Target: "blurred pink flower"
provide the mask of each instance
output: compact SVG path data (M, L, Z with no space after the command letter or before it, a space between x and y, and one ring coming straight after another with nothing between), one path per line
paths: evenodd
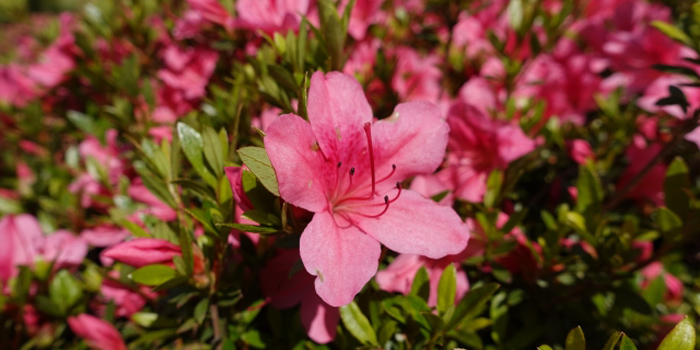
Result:
M238 26L252 30L261 30L268 34L276 32L285 32L289 30L297 31L301 21L301 17L309 12L310 4L310 0L240 0L236 2L236 11L239 17L236 23Z
M138 268L146 265L157 264L173 265L172 257L181 255L181 247L162 239L141 238L137 238L113 246L103 251L100 256L101 260L106 265L110 265L112 261L124 263Z
M348 33L356 40L361 40L365 38L369 26L379 20L383 15L381 8L383 0L357 0L351 13L348 26ZM341 17L350 0L342 0L338 8Z
M587 141L580 139L574 139L568 143L568 150L569 154L574 161L579 164L584 164L590 159L595 159L595 156L590 145Z
M73 332L80 337L84 339L89 346L94 349L105 350L127 350L127 347L117 329L109 323L96 317L85 314L80 314L67 319L68 324Z
M451 130L447 147L450 152L447 157L446 168L437 175L442 181L455 191L455 196L462 199L475 202L481 201L486 190L486 181L489 173L495 169L506 169L510 162L534 150L535 142L526 136L517 124L493 119L487 116L475 107L458 100L453 104L448 113L447 120Z
M118 282L119 274L117 271L110 271L109 276L112 278L105 278L101 286L100 291L102 297L97 299L93 306L101 315L104 311L105 305L111 301L116 305L115 316L120 317L129 317L135 313L140 311L145 306L147 301L146 297L155 299L157 294L151 291L149 287L145 286L141 286L139 292Z
M33 216L26 214L19 215L9 215L0 219L0 241L4 242L0 246L0 279L5 281L17 275L17 266L33 266L34 262L44 245L44 236L38 222Z
M328 343L335 338L337 325L340 317L338 309L325 303L316 293L314 289L314 277L306 272L301 265L299 251L295 249L278 250L277 255L267 262L261 273L261 288L272 306L276 308L288 308L300 304L301 321L309 337L316 342L322 344Z
M683 293L683 284L677 277L665 271L662 263L657 261L651 263L641 270L641 273L644 278L641 285L642 288L648 288L648 287L652 281L661 276L664 281L666 289L665 298L669 301L678 303L682 301Z
M132 182L127 191L129 196L135 201L145 204L145 208L136 210L136 212L130 215L129 219L139 223L141 222L141 215L151 215L166 222L175 220L177 216L177 212L172 208L157 197L145 186L140 178L136 178Z
M647 165L661 150L663 145L659 143L653 143L649 144L642 135L635 135L632 142L626 149L625 154L629 161L629 165L620 177L618 184L618 188L623 188L644 169ZM649 201L655 205L659 206L663 204L664 195L663 190L663 181L665 177L667 166L662 163L658 163L651 168L632 188L626 197L642 201Z
M80 237L68 231L60 230L52 234L45 237L41 251L44 260L50 262L54 262L54 268L75 267L79 266L87 255L88 247L87 242Z
M385 269L377 272L375 279L382 290L393 292L397 292L407 295L411 290L416 274L421 267L425 267L428 273L429 278L430 292L428 302L428 306L436 306L438 294L438 283L445 269L451 264L455 263L457 270L456 289L455 302L457 302L465 295L469 288L469 284L466 274L460 266L461 261L465 258L464 253L454 255L449 255L440 259L431 259L420 255L402 254L396 257L392 263Z
M280 116L269 127L264 141L271 162L277 174L281 196L291 204L316 213L302 234L300 244L301 257L307 271L317 277L315 283L317 294L332 307L348 304L377 270L381 242L391 249L403 253L424 255L437 258L463 251L470 233L457 214L450 208L442 207L412 191L401 189L400 182L413 175L431 173L440 164L447 140L448 129L435 106L425 102L399 104L391 118L372 123L372 111L358 82L351 77L337 72L325 74L318 72L312 76L308 100L308 114L310 123L297 116L289 114Z
M429 55L422 57L418 52L411 48L405 47L400 47L393 52L393 56L397 58L397 64L392 78L391 85L398 95L401 101L425 101L437 103L441 90L440 82L442 78L442 73L438 66L440 61L436 55Z
M112 246L121 242L129 236L130 232L124 228L108 225L101 225L88 229L84 229L81 233L81 237L89 244L96 247L107 247Z

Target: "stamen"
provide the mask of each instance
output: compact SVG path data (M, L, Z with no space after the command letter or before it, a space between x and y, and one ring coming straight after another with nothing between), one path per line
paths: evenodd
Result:
M342 166L342 162L338 162L337 167L338 168L340 168Z
M376 182L380 183L388 179L395 173L396 169L396 165L394 164L392 164L392 170L388 175L381 179Z
M370 159L371 179L372 181L371 194L369 198L373 197L375 193L375 169L373 152L373 148L371 132L371 123L368 122L364 124L364 129L367 139L368 143L369 155Z
M374 215L368 215L360 213L356 213L359 215L369 218L377 218L383 215L388 209L390 204L388 196L384 196L385 207L381 213Z

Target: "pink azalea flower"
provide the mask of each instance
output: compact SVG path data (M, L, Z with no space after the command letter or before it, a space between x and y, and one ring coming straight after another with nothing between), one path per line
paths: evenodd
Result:
M0 219L0 241L4 243L0 245L0 280L7 280L17 275L17 266L33 266L34 262L44 245L44 236L38 222L33 216L26 214L19 215L9 215Z
M94 349L105 350L127 350L127 347L117 329L109 323L96 317L85 314L80 314L73 317L69 317L67 321L71 329L75 334L84 339L89 346Z
M113 301L116 307L115 312L115 316L120 317L129 317L135 313L140 311L146 304L147 300L144 296L155 299L158 295L151 291L149 287L141 286L140 291L138 292L116 281L119 277L118 271L110 271L109 275L114 279L105 278L100 288L101 298L96 299L92 306L101 314L104 312L105 306L108 302Z
M391 83L392 88L396 91L402 101L427 101L437 103L441 90L440 82L442 78L442 73L438 66L440 61L436 55L429 55L422 57L418 52L411 48L406 47L402 47L395 50L394 54L397 59L397 65Z
M237 24L241 27L253 30L261 30L266 33L283 32L290 30L297 30L301 21L301 17L309 12L310 0L240 0L236 2L236 11L239 17Z
M348 25L348 33L356 40L361 40L365 38L369 26L377 21L382 16L381 7L383 0L357 0L351 13ZM342 0L338 9L341 15L349 2L349 0Z
M315 283L316 291L323 300L333 306L347 305L376 272L381 251L379 242L400 253L424 255L434 259L463 251L469 236L468 230L453 209L440 206L412 191L401 189L400 183L410 176L433 172L441 162L447 140L448 127L435 106L425 102L399 104L391 118L372 123L372 111L359 83L353 78L338 72L325 74L318 72L312 76L308 98L309 123L293 114L282 115L268 127L265 145L278 178L281 197L291 204L315 213L312 220L301 235L300 246L301 257L307 272L317 277Z
M132 182L127 191L129 196L135 201L146 204L146 208L137 210L136 212L128 217L136 222L141 222L141 215L145 214L147 215L151 215L164 221L171 221L176 219L177 215L176 211L150 192L147 187L143 184L141 179L137 178Z
M223 26L227 28L232 28L232 17L218 0L187 0L189 6L206 20Z
M80 265L87 254L88 246L86 241L70 232L63 230L59 230L45 238L42 251L42 254L45 261L54 262L55 268L70 267L75 267Z
M663 278L666 288L665 298L669 301L678 303L682 300L683 292L683 284L677 277L665 271L662 263L657 261L651 263L641 270L641 273L644 278L641 287L646 289L652 281L660 276Z
M429 278L430 292L428 302L428 306L436 306L438 294L438 283L445 269L451 264L456 263L457 271L455 303L457 302L465 295L469 288L469 283L466 274L461 268L459 264L464 258L463 254L454 255L450 255L440 259L431 259L420 255L402 254L395 258L393 262L384 270L378 271L375 278L381 289L388 291L401 293L407 295L411 290L416 274L421 267L425 267L428 273Z
M335 338L337 325L340 317L338 309L327 304L317 295L314 289L314 277L300 267L293 273L295 265L299 263L299 251L294 249L279 250L277 255L269 261L262 270L261 277L261 289L269 300L271 306L278 308L288 308L300 304L301 321L309 337L316 342L322 344L328 343Z
M38 89L35 82L24 74L19 66L12 64L4 67L0 66L0 103L14 105L18 107L23 107L38 94Z
M175 45L169 45L163 52L163 57L167 68L158 71L158 76L167 86L176 90L182 91L185 99L189 100L198 99L204 96L206 92L205 89L211 75L212 75L218 59L218 53L214 51L202 48L191 48L183 49Z
M377 39L369 39L367 40L356 43L350 54L350 56L343 69L343 72L350 75L355 75L358 79L362 80L373 77L373 73L377 55L377 52L381 45L381 41Z
M573 160L579 164L585 164L588 159L594 159L595 157L592 150L590 145L587 141L580 139L575 139L570 142L568 151Z
M637 105L649 112L654 113L662 111L672 116L680 119L684 119L688 117L689 113L684 112L682 108L677 105L665 106L657 106L656 103L663 98L669 96L669 86L675 86L682 90L686 98L690 105L689 109L691 112L700 107L700 90L696 87L684 87L680 85L693 82L688 78L681 76L665 75L655 80L645 88L644 95L637 99Z
M111 247L102 252L100 258L107 265L111 264L111 261L118 261L138 268L144 266L154 264L160 264L173 265L172 257L181 255L181 247L162 239L141 238L137 238Z
M129 231L123 228L107 225L102 225L92 228L86 229L81 232L81 237L89 244L96 247L108 247L120 243L130 235Z
M447 168L441 171L438 175L443 182L455 190L455 196L468 201L478 202L482 200L486 189L486 181L490 172L496 169L505 169L510 162L532 151L535 147L535 142L526 136L517 124L497 120L489 118L476 108L459 100L453 104L449 111L447 121L450 126L450 138L447 146L450 151L447 161Z
M618 184L618 188L623 188L658 154L663 146L659 143L648 144L642 135L634 135L632 144L629 145L625 153L630 163L621 176ZM664 163L659 163L654 166L628 193L627 197L642 201L649 201L658 206L663 205L664 194L663 191L663 181L665 177L667 167Z

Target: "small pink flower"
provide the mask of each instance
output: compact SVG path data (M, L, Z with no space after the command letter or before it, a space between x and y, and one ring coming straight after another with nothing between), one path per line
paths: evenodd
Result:
M94 349L105 350L127 350L127 347L117 329L109 323L96 317L85 314L80 314L73 317L69 317L67 321L71 329L75 334L84 339L89 346Z
M632 144L629 145L625 153L630 163L621 176L618 182L618 188L624 188L637 174L643 170L646 166L661 150L663 144L657 143L648 144L642 135L634 135ZM656 205L663 205L664 194L663 191L663 181L665 177L667 167L663 162L655 165L643 176L641 180L634 185L627 195L630 198L642 201L649 201Z
M289 114L280 116L269 127L264 142L278 179L281 197L291 204L315 213L312 220L301 235L300 252L304 266L311 275L317 276L315 283L317 294L331 306L347 305L377 270L381 250L379 242L400 253L424 255L435 259L462 251L467 243L469 231L459 217L451 208L443 207L412 191L400 188L400 182L411 176L433 172L441 162L447 141L448 127L435 106L425 102L399 104L391 117L372 124L372 111L359 83L353 78L338 72L325 74L318 72L312 76L308 98L309 123L297 116Z
M418 52L411 48L406 47L402 47L395 50L394 55L397 61L396 69L392 78L391 85L402 101L427 101L436 103L440 94L441 89L440 82L442 78L442 74L439 68L439 58L435 55L429 55L422 57Z
M116 261L136 267L140 267L153 264L160 264L173 265L172 257L181 255L181 247L162 239L137 238L111 247L103 251L100 256L103 262L107 262L108 264L112 261Z
M402 254L395 258L393 262L384 270L378 271L375 278L381 289L393 292L397 292L407 295L411 290L416 274L421 267L425 267L428 273L429 278L430 292L428 302L428 306L436 306L437 302L439 281L446 268L451 264L456 263L457 271L455 303L457 302L465 295L469 288L469 283L466 274L459 265L465 257L464 254L450 255L440 259L432 259L418 255Z
M64 230L60 230L45 237L42 254L45 261L54 262L55 268L70 267L76 267L80 265L87 254L88 248L86 241L70 232Z
M135 201L140 202L146 205L146 208L137 210L134 214L132 214L129 218L136 222L141 222L140 216L143 214L151 215L165 221L172 221L178 216L175 210L162 201L148 190L139 177L132 182L127 191L130 197Z
M33 266L34 262L39 255L44 245L44 236L38 222L33 216L27 214L16 215L10 215L3 217L0 221L0 241L3 242L0 246L0 280L7 280L17 275L17 266Z
M241 27L253 30L261 30L266 33L283 32L290 30L297 30L301 21L301 17L309 12L310 0L240 0L236 2L236 10L239 16L237 24Z
M81 232L81 237L89 244L96 247L109 247L121 242L129 236L130 232L123 228L107 225L102 225L92 228L86 229Z
M683 284L677 277L665 271L662 263L657 261L651 263L641 270L641 273L644 278L641 288L647 288L652 281L660 276L663 278L666 288L665 298L669 301L676 302L681 302L683 295Z
M535 142L526 136L517 124L492 119L484 114L477 108L458 100L453 104L448 113L447 121L451 128L449 141L447 146L450 151L447 161L447 167L438 174L439 178L454 189L456 197L466 200L476 202L481 201L486 190L486 181L490 172L496 169L505 169L510 162L532 151L535 147Z
M356 40L361 40L365 38L369 26L377 21L382 16L381 7L383 0L357 0L351 13L348 26L348 33ZM346 7L350 0L342 0L338 9L341 15L343 14Z
M300 304L301 321L309 337L316 342L322 344L328 343L335 338L337 325L340 317L338 309L327 304L317 295L314 289L314 277L306 272L300 265L295 269L296 264L300 263L299 251L295 249L279 250L277 255L268 262L261 272L261 289L270 301L270 305L277 308L287 308Z
M579 164L584 164L590 159L594 159L595 157L592 150L590 145L587 141L580 139L575 139L570 142L568 149L570 155L573 160Z

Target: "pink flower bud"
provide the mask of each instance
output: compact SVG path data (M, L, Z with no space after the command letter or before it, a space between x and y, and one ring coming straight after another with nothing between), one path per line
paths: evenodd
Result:
M118 261L138 268L144 266L154 264L161 264L172 265L172 258L177 255L181 255L181 249L180 247L165 240L160 239L140 238L121 243L102 252L101 256L102 262Z
M68 318L68 323L72 331L77 335L83 338L89 346L95 349L106 350L126 350L127 348L120 334L115 327L105 321L93 316L85 314L81 314L77 316Z

